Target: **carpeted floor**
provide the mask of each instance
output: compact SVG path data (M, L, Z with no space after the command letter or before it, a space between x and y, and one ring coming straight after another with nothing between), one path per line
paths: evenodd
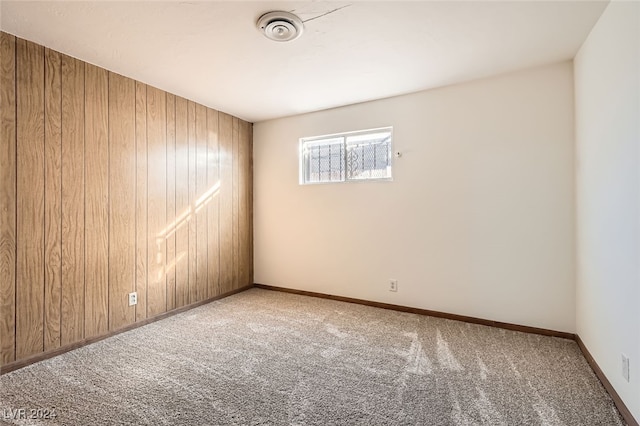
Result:
M74 425L287 425L620 425L624 424L611 400L581 354L575 342L346 303L257 289L253 289L7 374L0 377L0 421L11 424ZM12 419L19 408L35 418L55 412L55 419Z

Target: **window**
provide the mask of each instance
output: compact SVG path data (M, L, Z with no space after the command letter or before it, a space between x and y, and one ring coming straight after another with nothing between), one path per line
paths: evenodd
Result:
M302 138L300 142L301 153L300 174L300 184L306 184L370 180L391 179L391 159L392 127L383 128L332 135Z

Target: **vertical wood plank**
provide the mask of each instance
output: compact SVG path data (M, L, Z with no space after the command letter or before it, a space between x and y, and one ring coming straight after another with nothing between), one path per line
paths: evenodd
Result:
M108 255L109 223L108 219L109 185L108 109L108 71L86 63L85 70L85 143L87 147L85 158L86 193L85 206L86 210L85 239L85 337L91 337L103 334L108 331L108 302L109 298L108 285Z
M239 200L240 196L239 192L240 188L239 181L240 172L239 151L240 144L239 137L239 118L233 117L233 128L232 165L233 171L232 182L233 192L232 199L233 207L232 224L233 248L233 270L232 289L239 288L240 272L240 253L239 218Z
M17 236L16 300L16 359L21 359L44 350L44 311L43 307L44 299L44 48L22 39L17 39L16 48L17 85L16 90L17 120L17 212Z
M249 284L254 284L254 247L253 240L254 236L253 219L253 172L253 124L249 123L249 164L249 176L248 180L249 194L249 245Z
M188 184L189 190L189 202L191 213L189 224L189 303L193 303L197 301L197 261L196 257L197 253L197 235L195 206L197 197L196 188L196 158L197 152L196 123L196 107L194 102L188 100L187 109L187 117L189 152L189 180Z
M218 111L207 108L207 124L208 128L207 145L207 186L210 194L207 200L207 206L208 228L207 232L208 244L208 293L209 297L220 295L219 280L219 194L220 190L219 167Z
M147 86L147 133L148 155L148 249L147 257L148 271L147 300L147 318L166 311L166 293L167 289L165 272L166 246L164 231L167 225L166 217L167 179L166 172L167 164L166 157L167 153L166 132L166 92Z
M239 166L238 175L238 222L239 256L238 287L242 287L249 284L249 205L248 195L249 153L249 131L247 122L239 120L239 138L238 161Z
M136 187L137 183L136 146L136 83L132 80L113 73L109 73L109 118L108 122L109 136L109 261L109 304L109 330L115 330L132 323L137 319L135 306L128 306L128 293L134 291L137 283L136 218Z
M167 148L166 146L167 166L166 172L167 180L167 212L165 226L164 236L167 248L166 271L166 309L171 310L175 308L176 284L176 268L177 264L176 249L176 238L175 229L177 224L176 209L176 112L175 105L176 99L175 95L167 93L166 98L167 111L166 114L166 128Z
M219 218L220 224L219 230L220 248L220 289L221 293L225 293L231 290L233 285L233 121L231 116L220 112L219 117L219 137L220 149L219 153L220 161L220 182L221 180L220 193Z
M189 223L192 215L189 203L189 142L187 122L187 100L176 96L175 112L176 122L176 209L178 213L175 223L176 245L176 300L175 307L185 306L189 301Z
M207 117L206 108L200 104L196 104L196 138L197 142L196 167L196 190L197 196L195 208L196 216L197 242L196 244L197 248L196 258L197 266L197 273L196 277L197 283L196 300L200 301L208 298L208 258L207 235L208 220L206 212L207 201L211 201L208 194L207 177Z
M62 95L61 80L61 57L59 53L49 49L45 49L45 254L44 351L60 347L61 293L62 271L61 257L62 243L62 147L61 110Z
M11 362L15 360L15 343L16 249L16 79L15 49L16 45L15 37L3 32L0 35L0 365Z
M148 268L147 262L148 248L148 229L147 216L148 204L147 189L148 181L147 177L148 173L147 121L147 85L135 81L135 135L136 157L136 278L135 290L137 294L137 304L135 308L136 322L145 319L147 314L147 302Z
M84 62L62 54L62 291L61 344L64 345L81 340L84 336L85 246L84 242L85 218L84 203L85 199L84 186L85 182L84 169L85 148L84 141Z

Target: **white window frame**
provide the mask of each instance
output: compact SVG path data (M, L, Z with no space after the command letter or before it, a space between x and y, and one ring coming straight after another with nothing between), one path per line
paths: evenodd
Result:
M303 137L299 139L299 185L305 185L330 184L336 184L356 182L393 181L393 127L391 126L362 130L307 137ZM347 138L355 136L379 133L382 132L389 132L391 139L389 143L389 175L384 177L354 178L349 178L347 168L348 149ZM330 141L335 140L342 139L344 154L342 160L344 171L344 179L340 180L326 181L306 181L308 159L306 149L307 147L320 144L325 141Z

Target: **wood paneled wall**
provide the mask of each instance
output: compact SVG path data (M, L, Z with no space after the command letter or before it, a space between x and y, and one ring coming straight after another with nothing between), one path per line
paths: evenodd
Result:
M2 32L0 47L0 366L117 330L128 325L252 284L252 124ZM138 305L128 306L128 293L138 293Z

